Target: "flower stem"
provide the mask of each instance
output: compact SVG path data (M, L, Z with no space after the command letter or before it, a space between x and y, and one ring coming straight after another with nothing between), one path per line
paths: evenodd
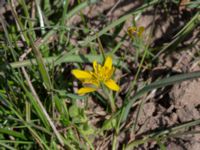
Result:
M111 112L115 112L116 110L115 100L114 99L112 94L109 90L108 88L103 85L102 86L103 92L105 93L108 98L110 104Z
M113 99L112 93L108 93L109 100L112 112L115 112L116 111L116 107L114 97Z

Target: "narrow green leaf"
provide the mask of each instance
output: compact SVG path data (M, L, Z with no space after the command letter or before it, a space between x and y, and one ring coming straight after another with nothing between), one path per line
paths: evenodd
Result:
M122 111L124 111L122 119L122 122L126 120L127 117L130 110L130 109L136 100L146 93L154 89L160 88L163 87L170 85L174 85L173 84L182 82L186 80L190 80L192 79L199 78L200 76L200 71L196 72L188 73L184 74L176 75L163 79L160 80L150 84L146 86L137 92L133 97L133 98L128 101L127 100L121 110Z
M162 143L163 142L159 140L161 139L157 140L157 144L159 145L160 149L161 150L167 150L166 146Z
M16 140L18 141L8 140L0 140L0 143L11 143L24 144L34 144L34 142L30 141L24 141Z
M11 130L9 130L4 128L0 128L0 133L5 134L7 134L15 137L20 138L24 140L26 140L26 137L22 134L18 132Z
M154 58L154 59L158 58L159 55L165 51L168 50L172 51L173 50L177 47L178 44L184 40L186 36L190 33L199 25L200 21L200 12L197 12L195 16L194 14L194 18L193 16L192 19L180 30L182 31L180 31L174 36L174 40L173 40L161 49Z
M156 139L161 138L165 135L167 135L168 138L173 137L175 137L186 134L199 134L199 132L198 131L190 132L192 131L187 132L182 129L186 128L189 129L187 128L193 127L200 124L200 119L196 119L198 120L191 121L183 124L178 125L174 127L170 127L163 130L159 131L156 130L149 134L148 134L141 139L131 141L126 147L125 150L131 150L140 145L148 142L149 141L155 140L156 142Z
M40 73L44 82L44 84L47 90L50 91L51 91L52 87L52 86L48 72L43 59L42 56L42 55L38 48L36 47L30 34L28 34L28 35L30 42L31 45L36 58L36 59Z
M104 62L103 61L102 56L94 55L89 55L91 54L85 55L75 55L63 54L59 56L50 57L46 58L43 58L45 64L50 64L54 62L55 65L60 65L62 63L69 63L73 62L82 63L91 63L95 60L100 63ZM35 65L37 64L36 59L30 59L28 60L15 62L8 64L13 68L17 68L29 66ZM113 62L114 65L118 67L118 66L122 67L127 68L125 63L120 60L120 58L116 57L114 57ZM4 64L2 65L0 65L0 67L2 70L8 66L9 65Z

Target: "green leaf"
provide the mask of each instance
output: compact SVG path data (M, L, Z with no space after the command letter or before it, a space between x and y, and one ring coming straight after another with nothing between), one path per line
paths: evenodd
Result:
M104 122L102 129L104 130L108 130L113 129L116 127L117 123L117 122L116 118L114 118L110 120Z
M140 90L128 101L126 101L122 108L121 110L120 108L121 113L123 114L122 118L122 122L126 120L127 117L129 112L130 112L130 109L136 100L146 93L154 89L155 89L171 85L173 85L173 84L182 82L186 80L190 80L192 79L199 78L200 76L200 71L196 72L188 73L184 74L176 75L166 78L160 80L150 84L146 86ZM125 113L122 113L123 112Z
M69 109L69 114L71 118L75 118L75 117L79 116L79 109L76 105L72 105Z
M24 140L27 140L25 136L22 134L18 132L11 130L0 128L0 133L4 134L8 134L8 135L20 138Z

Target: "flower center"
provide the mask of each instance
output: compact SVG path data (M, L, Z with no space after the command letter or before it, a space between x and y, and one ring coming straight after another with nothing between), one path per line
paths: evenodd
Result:
M110 70L108 70L110 69L104 66L102 68L102 66L98 64L97 68L96 66L95 78L100 82L106 82L104 81L108 80L109 76L108 75Z

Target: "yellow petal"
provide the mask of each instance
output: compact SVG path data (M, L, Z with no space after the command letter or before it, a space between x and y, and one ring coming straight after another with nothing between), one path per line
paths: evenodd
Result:
M120 87L116 84L114 80L110 79L111 80L108 80L105 82L104 83L107 87L111 89L111 90L118 91L120 90Z
M71 72L76 78L81 80L82 79L87 79L92 78L92 76L90 72L88 71L84 71L76 69L72 70Z
M140 37L144 31L145 30L143 26L141 26L140 28L139 26L138 33L139 38Z
M82 87L84 88L80 88L77 92L79 95L83 95L90 92L96 91L96 89L95 88L87 87Z
M105 72L105 79L107 80L111 78L115 70L115 68L113 67L109 70L108 68Z
M112 58L108 56L105 61L104 66L105 68L110 69L112 68Z
M85 79L83 82L84 85L88 85L88 84L92 86L99 87L99 83L98 80L92 79Z
M130 27L129 26L127 30L129 34L132 34L137 31L137 28L134 26Z
M97 72L98 69L97 68L97 62L96 59L93 63L94 72L97 74L98 70Z

